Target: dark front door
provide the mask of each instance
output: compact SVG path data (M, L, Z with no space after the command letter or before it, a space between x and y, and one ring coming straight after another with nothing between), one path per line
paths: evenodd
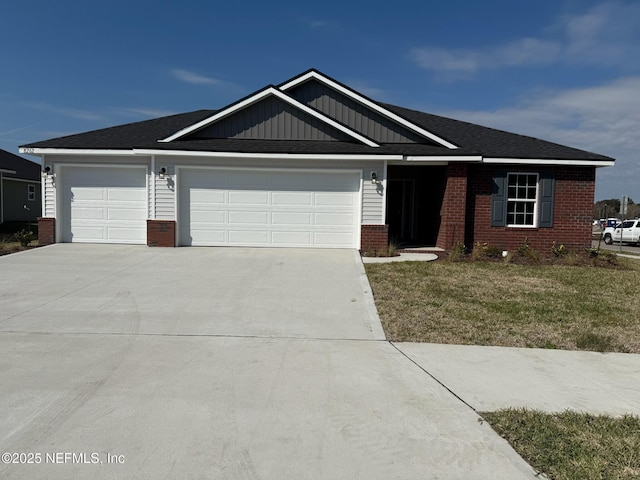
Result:
M389 229L389 233L391 241L401 242L412 241L415 237L415 179L390 179L388 189L388 207L387 214Z

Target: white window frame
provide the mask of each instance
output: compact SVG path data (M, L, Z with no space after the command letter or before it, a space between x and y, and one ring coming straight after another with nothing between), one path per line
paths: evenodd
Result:
M506 225L510 228L538 228L538 210L540 191L540 177L539 173L533 172L507 172L506 187L506 216L507 220ZM536 189L535 199L531 199L512 197L509 195L510 191L510 180L512 176L536 176L536 181L535 185ZM531 203L534 205L533 210L533 224L519 224L509 223L510 213L510 204L515 202L520 203Z
M27 187L27 195L28 201L34 201L35 203L36 197L36 190L35 185L31 184L28 184Z

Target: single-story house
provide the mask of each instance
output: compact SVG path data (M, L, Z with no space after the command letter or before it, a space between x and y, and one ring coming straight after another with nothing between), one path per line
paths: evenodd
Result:
M16 221L25 222L35 221L41 214L41 165L4 150L0 149L0 223Z
M553 242L581 248L590 245L596 168L614 164L613 158L537 139L375 101L312 68L277 86L270 85L219 110L200 110L38 142L21 147L21 153L41 156L44 170L43 216L39 220L40 243L65 242L133 243L155 246L250 246L372 249L385 247L390 242L450 248L460 241L469 246L480 241L511 250L527 239L534 248L550 248Z

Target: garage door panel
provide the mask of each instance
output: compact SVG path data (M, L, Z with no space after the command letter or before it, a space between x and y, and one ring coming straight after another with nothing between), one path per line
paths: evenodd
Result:
M353 234L349 232L340 233L338 232L316 232L314 236L314 243L316 246L327 247L339 247L343 245L347 244L353 241Z
M314 222L316 225L329 226L348 226L353 225L354 221L354 216L350 213L319 213L314 215Z
M269 243L269 232L264 230L257 231L253 230L229 230L229 244L234 245L265 245Z
M271 221L272 225L312 225L312 214L309 212L295 212L287 211L285 212L273 212L272 214Z
M268 192L256 192L246 190L248 191L228 191L228 201L229 205L269 205L269 196Z
M71 187L70 190L71 194L70 197L71 201L77 202L96 201L103 201L105 197L105 193L103 188L91 188L75 187Z
M276 246L312 246L311 233L307 231L296 232L288 231L274 231L272 234L272 244Z
M269 213L265 211L228 211L228 220L230 225L238 224L259 225L269 225Z
M136 202L145 201L145 196L146 192L139 189L129 188L130 189L118 188L109 188L105 190L106 195L102 195L104 196L110 201L117 201L128 202L132 201Z
M137 222L141 217L145 215L145 209L119 208L109 208L107 216L108 220L115 221L123 220L126 221L132 221Z
M332 173L313 171L237 170L185 168L179 172L178 222L180 245L229 245L357 248L359 224L359 206L361 175L355 172L343 173Z
M191 210L190 215L192 225L199 224L227 224L226 215L226 211L222 210L209 210L200 209L196 210Z
M226 204L225 196L225 192L216 190L208 190L197 188L199 189L193 189L192 188L190 198L192 206L197 203L214 204Z
M305 206L309 206L313 204L313 194L309 192L273 192L272 195L271 205L282 205Z
M147 194L146 187L146 168L100 167L79 167L62 167L61 172L61 211L60 226L61 240L67 242L108 243L127 243L142 244L146 243Z

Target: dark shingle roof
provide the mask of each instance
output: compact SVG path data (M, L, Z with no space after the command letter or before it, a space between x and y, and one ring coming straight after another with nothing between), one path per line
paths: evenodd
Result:
M32 180L35 182L39 182L41 173L41 165L9 152L0 149L0 169L14 171L17 173L3 173L3 177L8 178L14 178L26 180Z
M383 107L430 132L458 146L458 150L426 144L384 144L379 147L370 147L358 142L229 139L180 139L167 143L159 143L158 141L213 115L218 110L201 110L87 132L24 145L29 148L98 149L112 149L116 150L137 148L142 149L257 153L360 154L392 154L426 156L478 155L501 158L612 161L612 158L527 136L516 134L392 105L379 103Z

